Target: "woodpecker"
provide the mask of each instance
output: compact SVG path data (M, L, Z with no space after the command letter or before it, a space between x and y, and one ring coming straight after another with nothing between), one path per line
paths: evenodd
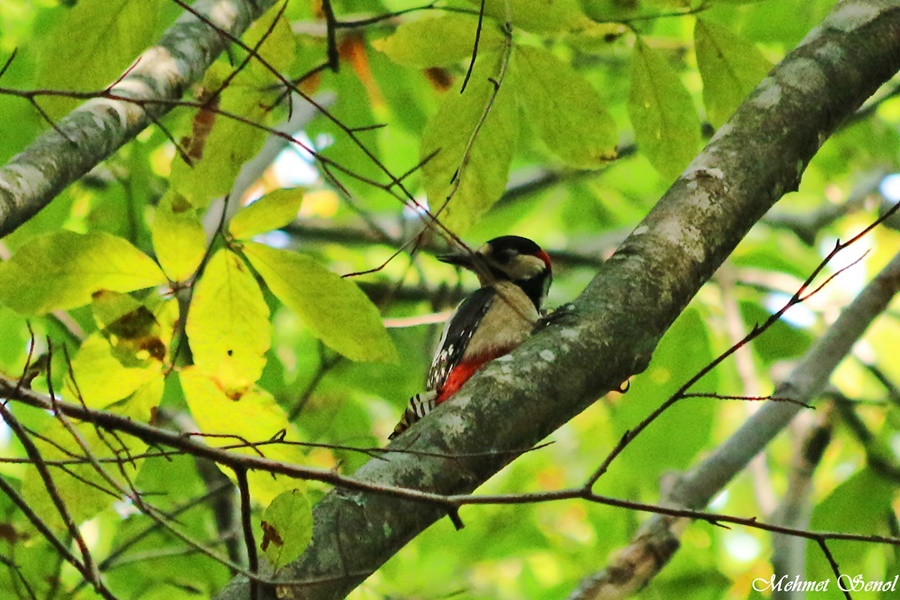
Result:
M481 287L463 299L445 325L428 373L425 392L414 395L389 439L393 439L454 394L484 364L510 352L528 337L542 314L542 306L552 281L552 268L549 256L532 240L519 236L509 235L492 239L476 251L437 256L440 261L462 267L476 273Z

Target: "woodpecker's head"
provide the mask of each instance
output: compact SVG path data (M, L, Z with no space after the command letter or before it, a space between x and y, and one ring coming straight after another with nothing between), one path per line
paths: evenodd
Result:
M520 236L509 235L495 238L487 242L474 252L454 253L436 257L443 262L460 266L475 272L483 288L499 281L510 281L523 289L539 311L552 281L552 270L550 258L544 250L531 240Z

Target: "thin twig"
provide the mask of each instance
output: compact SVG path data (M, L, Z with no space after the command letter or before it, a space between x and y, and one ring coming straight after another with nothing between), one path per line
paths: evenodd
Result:
M328 64L330 69L335 73L339 73L340 63L340 59L336 36L337 22L331 0L322 0L321 5L326 22L327 50Z
M71 552L66 544L62 542L45 522L31 507L26 501L7 480L0 475L0 489L31 523L46 541L56 549L57 555L70 564L88 581L88 571L84 564Z
M740 348L758 337L781 319L789 309L805 301L820 291L837 276L856 264L861 258L857 259L833 273L821 284L811 291L807 291L814 280L838 253L860 240L881 223L900 209L900 202L858 233L845 242L837 241L834 247L817 266L787 302L761 325L756 325L739 343L734 345L714 359L690 378L671 396L632 429L625 432L618 443L592 475L589 481L591 487L606 471L611 463L627 446L631 441L683 397L689 389Z
M90 551L83 537L57 487L53 478L44 462L41 453L18 420L7 407L5 402L0 402L0 416L22 445L27 455L31 458L48 494L64 525L78 547L82 557L82 562L76 564L70 561L91 584L98 593L105 598L110 599L115 598L102 581L97 571Z
M476 62L483 24L485 7L485 0L481 0L481 2L478 14L478 19L472 53L468 68L460 89L460 95L464 92L474 69L475 62Z
M238 488L240 492L241 518L245 546L247 551L248 563L248 568L251 573L258 576L259 570L259 561L253 531L251 517L251 504L249 486L247 475L247 470L244 468L235 468L233 471L237 480ZM250 583L250 600L258 600L259 596L259 581L255 578L251 578Z
M11 53L9 57L5 62L2 68L0 68L0 78L4 77L3 76L11 65L16 56L18 49L14 48Z

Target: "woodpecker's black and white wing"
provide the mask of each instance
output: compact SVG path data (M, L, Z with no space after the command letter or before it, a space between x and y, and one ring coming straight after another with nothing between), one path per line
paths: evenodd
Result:
M496 292L493 288L480 288L465 298L458 306L444 328L428 374L425 392L413 396L389 439L392 439L428 414L470 376L480 364L470 365L467 369L464 361L468 347L479 326L495 300Z
M491 287L484 287L477 290L465 298L459 305L448 322L445 326L432 361L426 382L426 389L440 393L453 370L462 362L469 344L483 319L490 309L496 295L496 290Z

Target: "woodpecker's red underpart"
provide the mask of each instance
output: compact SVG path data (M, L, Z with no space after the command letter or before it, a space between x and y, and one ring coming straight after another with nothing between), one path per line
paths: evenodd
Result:
M456 393L468 379L472 377L485 363L497 357L490 357L488 358L479 359L459 364L453 369L448 376L445 384L440 390L435 402L439 404L446 400Z

